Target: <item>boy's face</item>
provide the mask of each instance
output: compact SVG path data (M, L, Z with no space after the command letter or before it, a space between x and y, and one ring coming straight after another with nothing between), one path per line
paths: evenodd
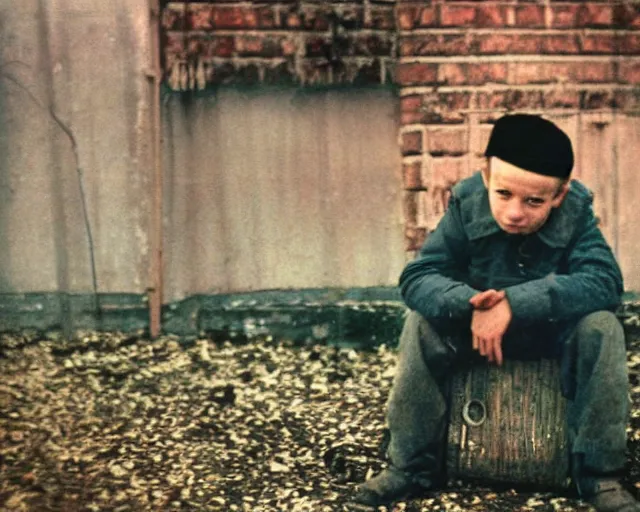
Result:
M484 183L488 190L491 212L498 225L507 233L524 235L536 232L542 227L548 218L553 208L560 206L568 190L568 183L562 179L543 175L528 171L501 160L496 157L491 157L487 170L483 171Z

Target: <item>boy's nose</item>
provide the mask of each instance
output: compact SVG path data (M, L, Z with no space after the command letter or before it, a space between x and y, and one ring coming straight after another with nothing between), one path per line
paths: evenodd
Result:
M511 203L507 208L506 212L507 218L510 223L516 223L524 218L524 212L521 206L515 202L511 202Z

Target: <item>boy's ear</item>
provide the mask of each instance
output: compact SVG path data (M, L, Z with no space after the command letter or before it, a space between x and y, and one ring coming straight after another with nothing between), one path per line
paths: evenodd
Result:
M560 206L567 194L569 190L570 186L569 181L564 181L555 196L552 200L551 204L554 209Z

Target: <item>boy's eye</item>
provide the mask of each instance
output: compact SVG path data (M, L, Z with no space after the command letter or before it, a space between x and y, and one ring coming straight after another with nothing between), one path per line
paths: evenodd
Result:
M511 197L511 193L507 190L501 189L497 189L499 190L496 190L497 195L498 195L505 198Z
M532 206L539 206L543 204L544 202L544 200L540 198L527 198L526 200L527 204L531 205Z

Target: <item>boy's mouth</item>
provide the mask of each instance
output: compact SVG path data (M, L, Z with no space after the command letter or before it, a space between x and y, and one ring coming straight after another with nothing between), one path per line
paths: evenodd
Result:
M509 232L519 232L525 229L525 226L509 224L506 224L505 226L505 230Z

